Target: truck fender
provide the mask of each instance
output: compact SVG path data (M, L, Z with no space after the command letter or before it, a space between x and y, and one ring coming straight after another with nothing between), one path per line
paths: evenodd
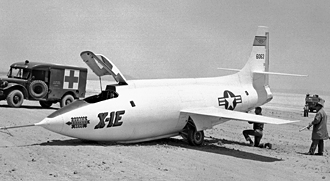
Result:
M16 90L20 90L23 94L25 99L26 98L28 97L28 93L27 89L23 86L19 84L11 83L10 82L6 88L4 88L4 91L7 96L11 91Z

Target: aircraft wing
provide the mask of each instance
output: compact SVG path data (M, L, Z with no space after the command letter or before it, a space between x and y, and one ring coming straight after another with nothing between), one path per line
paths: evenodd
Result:
M180 119L184 119L189 120L189 116L194 122L198 131L207 129L211 129L215 125L223 123L227 121L232 120L251 122L271 124L285 124L290 123L297 122L300 120L293 121L276 118L269 117L241 112L222 109L214 107L209 107L205 108L197 108L181 110L180 113Z
M127 85L127 82L124 76L114 64L104 56L102 55L97 54L97 55L90 51L85 51L80 54L80 55L83 60L92 70L97 76L112 75L115 80L120 84Z

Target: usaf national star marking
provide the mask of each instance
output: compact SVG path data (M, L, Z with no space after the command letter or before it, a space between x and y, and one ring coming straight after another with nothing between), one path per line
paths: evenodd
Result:
M242 100L241 95L235 95L230 91L226 90L225 92L224 90L224 97L222 97L218 98L219 106L225 106L225 109L232 110L234 110L235 109L237 104L242 103Z

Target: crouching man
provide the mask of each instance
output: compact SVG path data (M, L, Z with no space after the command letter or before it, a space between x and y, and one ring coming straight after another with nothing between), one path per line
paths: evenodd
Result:
M267 148L271 149L272 147L272 143L260 144L261 139L263 135L263 132L264 124L262 123L249 122L249 124L253 124L253 130L244 130L243 133L244 136L247 142L248 140L251 146L253 146L263 148L269 147ZM255 110L255 114L258 115L262 115L262 108L260 107L256 107ZM253 135L254 137L254 143L252 140L249 135Z

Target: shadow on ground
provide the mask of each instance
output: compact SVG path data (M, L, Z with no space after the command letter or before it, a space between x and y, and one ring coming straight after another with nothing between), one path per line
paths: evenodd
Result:
M225 144L236 144L245 146L249 146L247 144L239 142L213 138L205 140L204 145L199 147L197 146L190 146L187 142L182 139L168 138L146 142L140 143L136 143L126 144L111 142L104 142L88 141L76 139L62 140L54 140L46 142L39 144L35 144L33 145L48 146L106 146L104 147L113 146L128 146L132 147L137 146L146 146L144 147L153 146L163 146L167 148L170 146L196 150L209 153L225 155L242 159L264 162L271 162L282 161L281 159L260 155L253 153L248 152L237 149L226 148Z

